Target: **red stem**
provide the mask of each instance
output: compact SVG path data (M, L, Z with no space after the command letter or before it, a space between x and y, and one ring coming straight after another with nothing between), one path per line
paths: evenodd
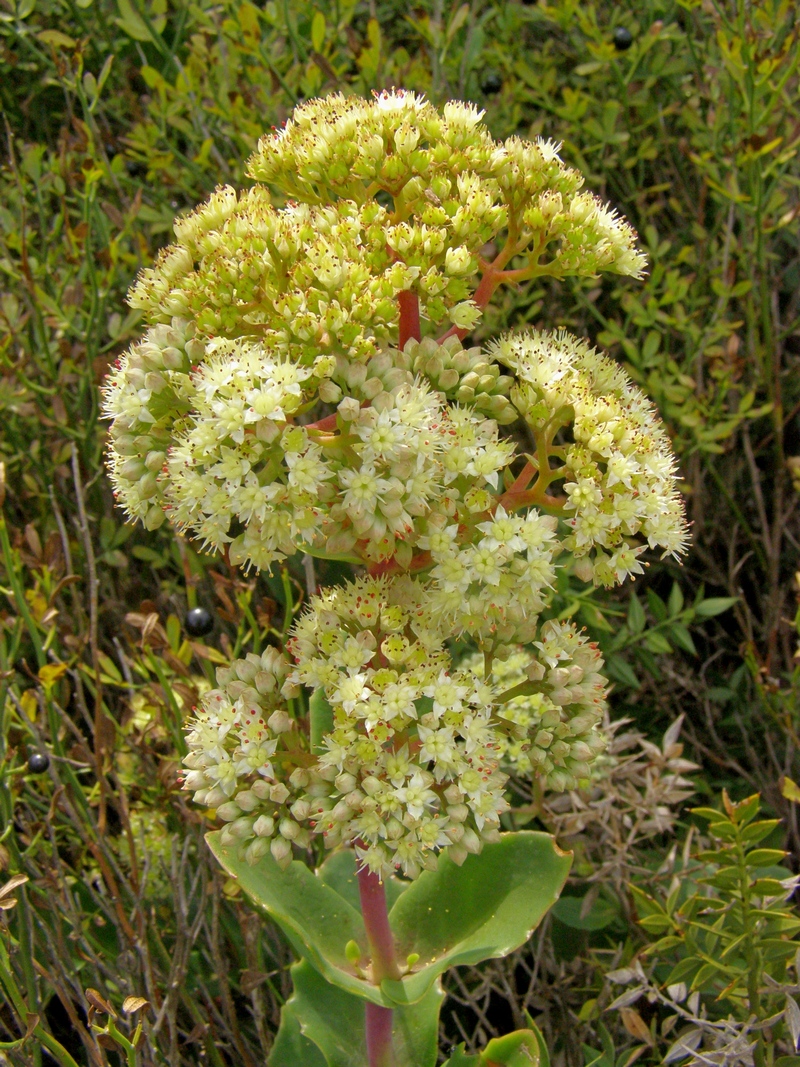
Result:
M482 309L487 306L495 291L505 279L505 272L496 269L493 264L490 264L476 289L472 299L477 306ZM462 340L468 333L467 329L453 326L438 339L440 343L450 336L455 336Z
M400 974L395 957L395 949L388 917L388 912L384 885L380 878L365 867L358 872L358 881L363 920L371 954L372 966L372 982L378 986L384 977L396 980L400 980Z
M384 882L365 867L357 872L362 914L371 956L371 977L374 984L379 986L384 977L399 981L401 977L396 960L394 944L389 923ZM365 1028L369 1067L392 1067L392 1042L393 1010L367 1001L365 1005Z
M367 1053L369 1067L391 1067L393 1059L392 1050L392 1040L393 1010L367 1001L365 1005L365 1028Z
M336 429L337 425L337 413L335 412L313 423L306 424L304 428L307 430L311 429L323 432Z
M399 320L399 328L398 346L401 351L409 339L421 340L421 330L419 300L418 295L409 290L398 293L398 300L400 313Z

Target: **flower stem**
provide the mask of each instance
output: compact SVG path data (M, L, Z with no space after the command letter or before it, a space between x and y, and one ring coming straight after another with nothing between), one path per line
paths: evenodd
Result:
M398 301L400 310L398 347L401 351L409 339L421 340L421 330L419 300L418 295L409 290L398 293Z
M396 980L401 978L395 955L395 949L388 917L388 912L384 885L378 876L365 867L358 872L358 881L363 919L371 954L373 983L377 985L385 978Z
M399 981L400 974L395 955L395 949L388 917L385 886L378 876L365 867L357 873L362 912L371 958L371 977L374 984L379 986L384 977ZM367 1001L365 1005L365 1028L369 1067L393 1067L392 1038L393 1010Z
M392 1036L393 1010L367 1001L365 1007L365 1020L366 1042L369 1067L392 1067L393 1058L392 1051Z

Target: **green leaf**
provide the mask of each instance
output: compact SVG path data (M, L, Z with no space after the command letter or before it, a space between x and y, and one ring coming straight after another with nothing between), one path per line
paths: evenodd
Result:
M752 884L751 891L757 896L768 896L773 897L780 896L787 893L786 889L779 880L771 878L762 878L757 880ZM787 877L789 876L787 871Z
M621 657L621 656L615 655L612 657L608 657L606 662L607 674L611 679L621 682L631 688L636 689L641 688L641 683L630 665Z
M710 980L716 977L727 973L726 969L720 967L713 963L705 963L698 971L691 984L691 990L700 989Z
M469 1055L465 1053L463 1043L455 1049L452 1055L445 1063L442 1067L481 1067L479 1055Z
M326 30L326 23L324 15L319 11L315 11L312 21L311 28L311 40L314 51L319 52L324 42Z
M644 645L650 651L657 654L668 654L672 652L672 648L663 633L657 630L653 630L646 633L644 637Z
M699 969L701 965L701 961L693 957L682 959L674 968L664 981L664 986L672 985L685 980Z
M682 623L673 623L669 626L668 633L679 647L693 655L697 655L697 651L689 631Z
M638 920L639 925L649 932L658 934L672 928L672 922L668 916L650 915L642 918Z
M718 597L714 598L709 598L699 602L695 608L696 614L702 617L711 617L722 613L726 611L738 602L738 598L732 597Z
M773 849L764 848L753 850L746 854L745 861L748 867L761 868L780 864L787 854L784 850L778 849ZM787 870L787 877L790 875Z
M270 1067L328 1067L326 1059L317 1046L302 1033L300 1022L294 1006L291 999L281 1008L280 1025L268 1061Z
M381 989L397 1003L413 1003L424 995L439 974L454 965L474 964L489 958L501 957L524 943L559 896L571 865L572 855L559 850L550 834L521 831L502 835L498 842L486 844L480 855L469 855L460 868L445 854L440 859L437 871L426 871L402 893L389 914L400 960L413 953L419 954L418 968L399 982L384 980Z
M661 904L654 898L647 894L637 886L631 885L629 888L634 898L637 912L640 916L657 915L664 915L666 914Z
M313 1043L314 1053L323 1055L321 1062L330 1067L363 1067L367 1060L364 1020L365 1005L363 1000L326 981L307 961L303 960L290 968L295 990L281 1013L281 1030L284 1026L284 1013L288 1013L291 1025L297 1024L303 1039ZM422 1000L412 1006L395 1007L393 1018L393 1045L398 1062L413 1064L417 1067L434 1067L437 1058L439 1009L445 997L437 981ZM274 1050L269 1060L269 1067L308 1067L309 1059L276 1059ZM316 1067L316 1058L309 1061Z
M648 589L646 595L651 610L656 619L660 622L666 621L669 614L667 606L663 600L651 589Z
M361 913L329 883L337 885L353 900L353 893L343 860L322 867L319 877L296 860L283 872L269 853L251 867L240 855L239 848L222 844L220 830L205 836L210 848L225 870L240 883L241 888L279 924L294 945L328 981L351 994L388 1007L419 1002L444 970L454 965L474 963L505 955L524 942L558 897L571 865L571 853L560 852L550 835L526 831L502 835L500 841L485 845L480 856L469 856L460 869L444 854L436 872L425 872L398 895L389 917L401 962L414 952L420 958L415 970L397 982L385 980L380 989L360 977L345 953L347 943L355 940L366 960L367 946Z
M479 1062L487 1067L492 1067L496 1064L506 1067L540 1067L540 1047L536 1035L528 1030L520 1030L491 1040L481 1055Z
M640 600L634 592L630 599L627 617L627 624L632 634L638 634L642 632L646 623L646 616Z
M675 616L682 610L684 603L684 599L683 594L678 583L674 581L668 600L667 605L670 616Z
M741 835L742 842L746 844L754 844L764 839L780 824L781 820L776 819L772 820L761 820L757 823L753 823L742 830Z
M704 807L691 808L691 813L709 821L712 825L711 829L716 829L715 823L729 822L724 812L716 809Z
M326 699L322 688L314 691L309 701L310 727L310 739L313 752L319 752L324 735L330 733L333 728L333 709Z
M736 867L729 867L721 870L712 876L705 878L699 879L700 884L708 885L724 891L731 891L737 889L739 885L739 875Z
M527 1010L524 1015L527 1027L535 1036L539 1045L540 1063L540 1067L551 1067L549 1052L543 1036Z
M120 17L114 20L129 37L141 42L150 42L154 39L149 29L141 17L134 9L129 0L116 0Z
M356 995L385 1006L391 1005L377 988L359 977L346 955L345 946L352 940L359 944L363 957L367 958L367 943L361 913L303 864L293 860L286 870L282 870L269 853L251 866L240 856L238 847L223 845L220 830L206 834L206 840L212 852L226 871L237 880L244 892L265 909L284 931L300 953L306 957L327 980Z
M588 931L593 931L603 929L610 925L619 917L619 910L606 900L599 898L594 901L585 916L581 914L584 903L584 898L562 896L553 907L552 912L557 919L571 928Z

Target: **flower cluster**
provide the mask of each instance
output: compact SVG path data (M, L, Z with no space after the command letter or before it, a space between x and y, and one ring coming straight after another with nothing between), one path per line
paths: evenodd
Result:
M421 542L428 547L434 565L430 573L431 582L427 597L428 609L443 628L479 637L483 647L516 641L528 642L535 633L539 614L547 601L555 579L554 557L563 549L556 535L557 519L532 509L524 516L507 514L499 504L487 520L475 523L465 536L463 529L452 524L432 533Z
M223 833L226 843L241 843L248 861L254 863L269 851L284 866L291 860L291 844L308 845L311 833L301 824L308 810L301 797L311 778L303 767L303 750L287 741L297 733L295 720L287 713L285 694L293 691L287 680L290 665L285 657L270 647L260 656L252 654L216 672L218 687L206 694L187 727L184 789L193 792L196 803L216 810L216 815L226 823Z
M142 377L152 389L135 391L131 368L124 362L107 386L106 407L116 416L112 444L111 474L118 496L131 514L156 526L162 509L176 526L199 537L205 545L218 550L228 545L232 562L264 569L299 549L372 561L396 558L407 565L422 533L431 523L445 524L477 486L496 487L513 454L513 443L499 440L497 424L470 407L447 406L444 396L382 356L361 367L362 375L349 375L348 390L329 426L299 424L294 417L323 397L341 397L336 360L322 355L309 367L281 358L258 342L221 339L206 345L206 359L189 374L185 369ZM138 449L146 431L151 441L157 431L160 447L141 458L119 457L117 444L122 433ZM155 327L149 334L175 333L177 328ZM156 350L154 340L138 347Z
M269 852L282 865L320 836L328 847L352 845L369 870L417 875L445 847L458 863L498 834L507 773L535 776L551 790L569 789L585 779L605 740L599 729L605 690L598 650L570 624L542 621L565 552L579 578L610 585L642 570L640 555L648 546L679 555L687 532L668 439L654 409L613 362L564 332L507 334L486 350L461 345L498 284L544 275L640 274L644 261L629 226L592 195L550 142L494 141L472 105L449 103L440 111L414 93L395 91L364 100L336 95L299 106L283 129L263 139L249 164L256 186L240 195L226 186L175 225L176 243L140 276L129 297L148 322L144 337L120 359L105 385L105 414L110 420L109 468L117 497L129 514L153 529L166 519L236 565L264 570L299 551L366 566L370 575L315 596L296 625L284 655L272 649L223 669L189 724L186 788L225 822L223 836L254 862ZM454 661L446 640L460 635L481 650L476 660ZM311 722L322 699L333 718L311 746ZM283 193L283 206L275 207L268 185Z
M558 792L573 789L590 778L591 765L606 748L607 740L600 727L606 708L606 681L602 673L603 661L596 645L590 641L572 624L551 620L544 623L532 647L506 646L503 657L492 661L492 677L495 690L505 690L497 714L516 728L502 741L502 766L519 778L538 777L548 789ZM481 677L484 672L484 656L469 657L461 666L468 667Z
M319 764L335 773L332 796L319 801L315 815L328 845L353 842L365 865L378 872L398 867L412 877L435 860L435 850L446 847L457 862L497 835L500 814L508 807L502 793L506 777L498 768L498 735L492 712L493 691L468 670L453 669L440 629L433 627L424 603L424 589L412 580L366 578L316 597L296 628L288 647L297 664L290 681L315 689L321 687L333 711L333 730L325 738Z
M584 179L560 160L557 145L541 139L530 143L515 137L498 144L481 121L482 115L473 105L450 101L439 114L431 104L412 92L383 92L370 101L335 95L301 105L282 129L262 139L249 167L251 177L279 188L285 195L312 203L344 200L362 204L380 191L392 198L400 217L401 253L435 239L446 249L452 266L466 276L476 273L478 250L508 226L516 233L515 249L539 260L544 253L551 257L545 273L561 276L609 270L639 276L646 262L635 246L635 234L628 225L590 193L580 191ZM389 246L397 247L392 233Z
M572 533L562 544L580 560L578 575L610 586L644 570L638 558L644 548L635 537L678 557L686 549L687 531L683 504L676 486L674 453L655 407L612 360L596 352L591 346L563 331L555 334L532 332L504 336L490 347L494 357L515 372L518 382L510 398L551 456L559 458L560 468L544 471L548 483L561 480L566 498L564 506ZM566 427L573 439L562 446L552 444L557 433Z

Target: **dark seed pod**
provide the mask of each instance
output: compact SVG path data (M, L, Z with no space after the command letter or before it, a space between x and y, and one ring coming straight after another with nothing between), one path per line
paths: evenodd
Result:
M502 78L500 74L495 71L491 71L486 73L481 83L481 90L486 95L493 95L499 92L502 87Z
M613 35L613 43L616 50L620 52L628 50L631 46L633 42L633 37L631 33L626 27L620 26L615 29Z
M33 752L29 757L27 766L29 773L38 774L44 773L48 768L50 764L50 758L46 753L38 752Z
M184 626L187 633L192 637L202 637L207 635L213 630L214 624L213 615L206 609L199 606L188 611L185 618Z

